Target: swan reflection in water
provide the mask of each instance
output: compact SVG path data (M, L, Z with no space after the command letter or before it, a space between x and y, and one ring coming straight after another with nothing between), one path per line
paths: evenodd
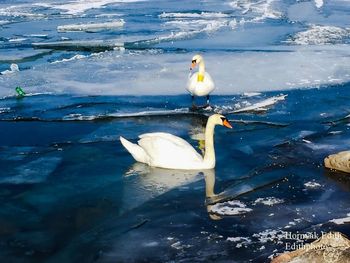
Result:
M221 219L221 217L211 212L211 207L225 197L225 195L215 194L214 190L215 184L215 169L201 170L178 170L166 169L151 167L145 164L139 163L134 163L124 177L124 190L133 198L124 198L123 210L128 210L138 206L158 196L176 188L180 188L204 179L205 183L205 198L204 198L210 218L216 220Z
M149 200L176 188L184 187L200 180L205 180L205 202L210 218L214 220L223 218L212 210L214 204L230 200L247 193L255 190L284 180L284 175L278 171L264 172L264 176L261 176L254 171L253 175L237 178L237 181L220 193L216 194L214 190L215 184L215 169L189 170L182 170L158 168L149 166L147 164L135 163L125 175L124 180L125 181L124 188L131 198L125 198L124 203L122 206L129 210ZM207 118L193 118L189 132L191 139L198 142L197 148L204 150L204 129Z

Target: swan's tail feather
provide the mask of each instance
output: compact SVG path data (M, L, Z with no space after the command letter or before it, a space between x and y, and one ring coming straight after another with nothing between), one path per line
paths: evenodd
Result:
M120 140L122 144L126 149L133 157L135 160L139 162L148 164L149 162L149 157L144 150L144 149L139 146L139 145L132 143L121 136L120 135Z

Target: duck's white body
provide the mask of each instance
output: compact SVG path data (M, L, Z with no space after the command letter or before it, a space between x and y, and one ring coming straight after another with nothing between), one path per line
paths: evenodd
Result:
M147 164L151 166L170 169L182 169L186 170L205 169L211 169L215 167L215 154L213 138L214 136L214 129L215 125L224 125L228 127L231 127L226 118L218 114L213 114L208 120L205 135L205 153L204 158L187 142L181 138L168 133L162 133L160 132L143 134L139 136L140 139L137 144L132 143L120 136L120 140L122 144L134 158L136 161Z
M210 75L205 70L205 65L203 57L199 55L193 56L191 69L195 67L198 63L199 67L199 70L190 76L190 77L187 84L187 89L191 94L193 96L207 96L215 89L215 85Z
M189 79L187 85L187 90L192 94L190 95L199 96L206 96L210 94L215 88L215 85L210 75L206 72L202 73L198 72L195 72ZM201 75L203 75L204 76L203 81L198 81L201 79Z

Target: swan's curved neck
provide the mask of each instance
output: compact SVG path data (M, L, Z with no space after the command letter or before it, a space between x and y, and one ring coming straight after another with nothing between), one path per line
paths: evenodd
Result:
M199 68L198 72L203 75L204 75L205 71L205 65L204 60L201 60L199 63Z
M209 121L208 121L206 126L205 135L205 149L204 162L208 168L214 168L215 166L216 159L215 158L214 139L214 132L215 124Z

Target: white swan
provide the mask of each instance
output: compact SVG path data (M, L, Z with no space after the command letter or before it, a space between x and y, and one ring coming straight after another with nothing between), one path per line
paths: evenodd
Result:
M209 117L206 127L205 136L205 154L203 158L188 142L181 138L168 133L162 133L160 132L143 134L139 136L140 139L137 144L132 143L120 136L120 140L122 144L134 158L137 162L145 163L151 166L170 169L182 169L186 170L203 169L211 169L215 167L214 132L215 125L222 125L232 129L232 126L224 116L217 114L215 114Z
M209 106L209 94L215 89L215 85L210 75L205 70L205 65L203 57L200 55L195 55L192 59L192 63L190 69L191 70L196 67L197 63L199 66L199 71L191 75L188 81L187 85L187 89L190 93L192 96L192 103L193 107L195 107L194 100L194 96L207 96L207 105L204 106Z

